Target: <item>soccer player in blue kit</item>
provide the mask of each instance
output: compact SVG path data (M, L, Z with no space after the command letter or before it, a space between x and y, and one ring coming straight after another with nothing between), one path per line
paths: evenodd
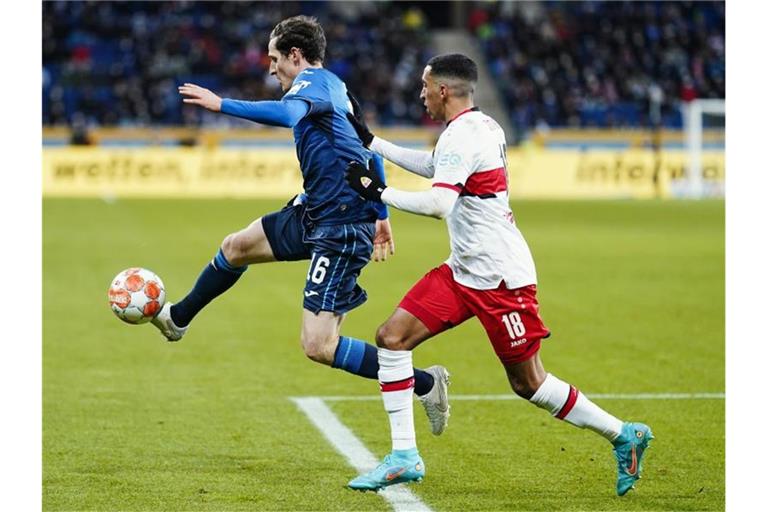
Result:
M364 147L346 116L354 107L345 85L337 76L322 67L326 44L323 29L314 17L296 16L281 21L270 34L268 53L271 60L270 74L278 79L285 94L280 101L241 101L221 98L208 89L188 83L178 87L185 103L264 124L292 128L304 182L302 200L259 218L243 229L224 238L219 251L202 272L189 294L176 304L167 303L152 322L170 342L181 339L195 315L212 300L230 288L252 264L280 261L310 260L304 292L301 341L305 353L311 360L371 379L377 379L378 370L377 347L362 341L340 335L340 327L346 313L365 302L367 293L356 283L360 272L369 261L376 245L376 260L394 250L386 209L359 196L345 181L345 170L350 161L370 162L373 154ZM447 391L449 374L442 366L415 371L415 391L425 408L433 434L439 434L445 429L449 414ZM377 160L379 175L383 177L383 162Z

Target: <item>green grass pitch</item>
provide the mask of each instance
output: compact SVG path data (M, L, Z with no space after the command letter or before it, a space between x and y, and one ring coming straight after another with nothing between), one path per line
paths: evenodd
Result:
M343 486L356 474L288 398L309 395L377 395L377 384L308 361L300 348L301 291L306 274L305 262L253 266L236 286L199 315L183 342L166 344L153 327L124 325L109 311L106 294L111 278L124 267L145 266L161 275L171 301L183 297L226 234L281 205L276 201L120 200L116 201L45 199L43 207L43 507L52 510L390 510L382 496L350 492ZM723 201L569 202L518 201L512 207L537 261L541 313L554 335L542 345L542 358L548 370L589 393L720 393L724 391L724 205ZM620 418L647 421L656 435L637 489L622 499L615 496L615 463L608 443L591 432L575 428L522 401L455 401L449 429L439 439L431 436L420 405L414 409L419 445L429 470L423 483L408 487L433 510L723 510L725 503L725 400L594 400ZM342 332L368 340L414 281L448 257L448 235L443 221L393 213L398 253L386 263L369 264L361 278L370 300L347 317ZM504 394L512 392L478 322L471 321L422 345L413 355L417 366L444 363L452 373L452 394ZM332 409L378 458L389 450L388 423L380 401L329 403Z

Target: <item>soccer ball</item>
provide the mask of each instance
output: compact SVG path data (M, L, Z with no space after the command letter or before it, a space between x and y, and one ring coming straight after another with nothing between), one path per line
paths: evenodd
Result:
M121 272L113 279L108 291L108 298L111 309L119 319L131 324L141 324L150 321L161 309L165 302L165 292L163 283L157 275L146 269L137 267L128 269Z

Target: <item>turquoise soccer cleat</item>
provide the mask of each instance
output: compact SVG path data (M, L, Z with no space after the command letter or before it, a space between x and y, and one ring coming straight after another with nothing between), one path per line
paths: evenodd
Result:
M623 496L633 487L635 482L640 478L644 453L653 437L651 430L647 425L640 423L624 423L620 435L614 442L614 452L618 465L618 475L616 491L619 496Z
M366 491L370 490L376 491L391 485L415 481L420 482L425 474L425 465L416 448L408 450L394 451L385 457L382 463L375 469L350 481L348 487L355 490Z

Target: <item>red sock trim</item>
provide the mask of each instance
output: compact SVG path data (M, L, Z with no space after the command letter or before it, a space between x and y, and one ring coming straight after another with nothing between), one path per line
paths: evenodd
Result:
M577 400L579 392L577 388L572 385L570 385L569 395L564 405L555 417L559 419L564 419L570 412L574 406Z
M414 377L411 377L400 381L385 383L380 381L380 388L382 392L386 392L399 391L415 387L415 381Z

